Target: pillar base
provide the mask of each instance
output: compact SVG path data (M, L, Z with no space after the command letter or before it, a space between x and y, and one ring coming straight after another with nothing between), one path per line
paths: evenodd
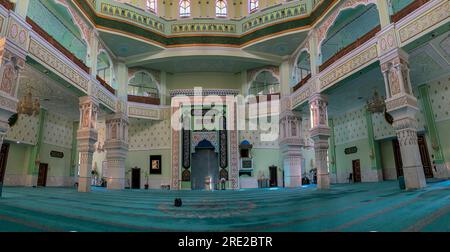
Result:
M125 179L118 179L108 178L107 183L107 189L110 190L123 190L125 187Z
M300 148L293 148L285 147L284 152L283 154L287 157L284 158L284 186L287 188L292 188L301 187L302 185L302 162L301 157L298 152L299 152Z
M302 185L302 181L301 183L302 177L300 176L286 176L285 179L285 187L288 188L294 188L301 187Z
M435 164L433 168L433 174L435 178L448 179L449 177L449 172L445 163L441 163L443 164Z
M426 187L426 182L425 177L422 166L415 166L411 167L403 167L404 176L406 189L409 190L420 189Z
M317 174L317 188L323 190L329 189L330 187L330 178L329 173L325 173L327 174Z
M78 183L78 192L90 192L91 190L91 178L89 177L84 177L86 178L80 177L79 176Z

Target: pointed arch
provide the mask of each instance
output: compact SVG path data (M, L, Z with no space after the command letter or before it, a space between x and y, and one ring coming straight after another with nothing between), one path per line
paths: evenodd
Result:
M148 71L144 70L138 70L129 78L128 83L128 95L141 96L156 98L161 98L161 89L160 84L155 77L155 76Z
M115 82L115 76L113 60L112 59L108 52L104 49L100 49L97 55L97 75L115 89L117 90L118 88Z
M256 73L254 77L250 83L248 90L248 94L253 95L264 95L278 93L280 92L280 78L274 72L269 69L262 69Z
M300 51L300 52L297 57L294 65L294 69L293 73L294 75L295 85L302 80L308 78L308 75L310 78L311 72L311 56L309 52L310 51L305 48Z
M336 9L323 23L319 25L315 33L316 33L317 43L318 41L317 47L317 51L320 55L321 51L321 48L322 44L325 39L327 33L330 28L335 22L341 12L348 9L352 9L360 5L364 5L375 4L376 6L376 0L352 0L348 1L343 1L343 4Z

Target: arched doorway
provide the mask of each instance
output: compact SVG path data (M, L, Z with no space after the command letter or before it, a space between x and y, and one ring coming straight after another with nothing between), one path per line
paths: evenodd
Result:
M207 177L211 177L211 185L217 185L219 178L219 171L218 156L215 151L215 147L207 140L203 140L195 147L195 153L192 154L191 175L191 190L200 190L205 189L205 180Z

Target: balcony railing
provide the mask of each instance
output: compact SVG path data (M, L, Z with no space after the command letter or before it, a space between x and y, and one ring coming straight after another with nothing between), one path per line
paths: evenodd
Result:
M380 31L381 31L381 26L378 26L373 29L349 45L345 47L339 51L334 55L326 61L319 67L319 71L321 72L322 71L341 58L360 46L371 39L372 38Z
M102 86L106 88L108 91L114 95L116 94L116 90L112 87L104 80L99 76L97 74L96 78Z
M11 2L8 0L0 0L0 5L4 6L5 8L9 10L13 10L15 8L15 4Z
M90 68L88 67L79 59L72 53L67 49L51 36L36 23L31 19L28 16L26 19L27 23L31 25L33 30L63 54L84 71L89 74L90 72Z
M161 99L157 98L142 96L128 95L128 101L131 102L141 103L145 104L154 105L160 105L160 100Z
M293 87L293 92L294 92L307 83L308 80L312 77L311 74L308 74L306 77L301 80L298 84Z
M399 11L390 17L392 22L397 22L418 8L430 1L431 0L415 0L415 1L408 5L404 8Z

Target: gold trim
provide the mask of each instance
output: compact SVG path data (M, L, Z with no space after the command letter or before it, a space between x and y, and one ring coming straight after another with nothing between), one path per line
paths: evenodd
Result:
M321 22L323 17L327 15L331 9L335 7L339 0L334 0L312 24L290 29L281 31L250 40L249 41L239 45L221 44L188 44L166 45L148 38L146 38L136 34L132 34L122 30L118 30L113 28L109 28L96 24L94 20L87 14L77 1L75 2L80 11L84 13L91 20L95 27L112 32L124 35L129 38L132 39L138 38L145 41L156 44L164 48L186 47L201 46L218 46L225 47L242 48L247 46L250 44L275 36L296 31L306 30ZM236 38L241 38L255 32L272 26L297 20L311 18L311 13L305 16L298 17L280 21L275 23L271 23L239 35L213 34L194 34L166 35L159 32L159 31L146 28L135 23L120 19L103 15L95 10L88 4L89 8L94 12L96 16L109 20L121 22L153 32L165 38L196 37L213 37ZM315 6L317 10L319 5Z

